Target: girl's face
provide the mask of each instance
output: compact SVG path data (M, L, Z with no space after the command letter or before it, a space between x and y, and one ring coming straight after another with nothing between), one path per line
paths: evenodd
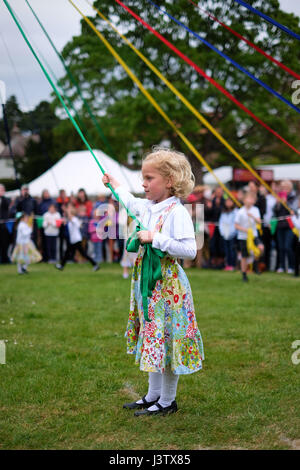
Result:
M171 182L169 178L162 176L156 168L149 162L145 162L142 167L143 182L143 186L147 199L155 201L160 202L170 197Z

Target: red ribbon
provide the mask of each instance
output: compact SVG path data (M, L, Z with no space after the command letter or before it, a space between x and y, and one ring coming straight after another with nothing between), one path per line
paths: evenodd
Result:
M251 111L239 101L217 82L206 74L202 69L172 44L154 29L140 17L136 14L128 7L119 0L114 0L127 11L138 21L145 27L149 30L159 39L165 44L187 63L197 71L201 75L212 84L228 98L266 129L274 135L298 154L300 155L300 151L298 150L288 142L279 134L271 128Z
M187 0L215 21L228 30L237 37L241 40L248 44L251 47L271 61L273 62L293 76L298 79L300 79L300 75L295 72L291 69L270 55L268 54L257 46L246 38L222 22L217 18L210 13L203 9L192 0Z

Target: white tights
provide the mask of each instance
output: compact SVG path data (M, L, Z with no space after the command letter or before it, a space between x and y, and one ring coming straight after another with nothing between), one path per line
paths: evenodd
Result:
M148 392L145 398L147 402L155 401L159 397L160 397L158 401L161 406L164 407L170 406L173 401L175 400L179 375L175 375L170 368L167 368L164 373L160 373L152 372L149 373L149 383ZM154 406L149 408L150 411L153 411L158 408L154 405Z
M18 273L22 274L23 273L23 269L25 269L26 271L28 264L22 264L18 263L17 266Z

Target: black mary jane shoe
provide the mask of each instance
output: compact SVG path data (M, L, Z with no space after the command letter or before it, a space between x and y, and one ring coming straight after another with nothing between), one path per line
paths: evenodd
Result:
M145 398L146 396L145 394L142 398L143 403L140 404L136 402L127 403L123 405L123 408L128 409L142 409L147 408L154 405L159 398L152 402L147 402Z
M167 407L162 407L157 401L155 404L159 410L151 411L149 409L145 409L140 411L136 411L133 415L138 417L141 416L160 415L165 415L177 412L178 410L177 404L175 400L171 403L171 405Z

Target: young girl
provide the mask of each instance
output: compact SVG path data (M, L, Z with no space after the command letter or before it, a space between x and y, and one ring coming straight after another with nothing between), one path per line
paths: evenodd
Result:
M28 274L27 268L30 263L35 263L39 262L42 258L31 239L32 229L29 225L30 215L23 213L20 216L17 227L16 245L13 251L12 256L12 261L17 263L18 274Z
M60 214L57 210L55 204L50 204L48 211L44 214L43 219L43 225L46 244L46 252L48 260L48 263L55 263L57 258L56 251L57 240L59 233L59 227L58 222L61 218Z
M190 165L184 155L174 151L156 148L145 159L142 166L143 183L146 199L135 198L123 188L119 184L114 178L106 174L103 178L103 184L110 183L127 207L136 214L141 222L148 230L139 230L138 235L141 245L139 249L133 272L131 288L130 311L126 334L127 340L127 353L135 355L135 360L141 370L149 373L149 385L147 394L140 400L123 405L128 409L137 409L135 416L173 413L177 411L176 392L179 375L190 374L201 369L204 356L201 336L196 320L190 284L177 259L194 259L196 255L196 245L193 224L190 216L178 198L184 198L193 190L194 180ZM145 321L140 286L140 281L143 255L145 250L143 245L148 243L167 254L161 260L162 280L157 281L151 297L148 297L148 312L151 322Z
M260 255L254 259L253 267L255 272L259 274L257 263L257 261L264 250L264 247L261 241L258 237L258 232L256 225L261 223L260 213L258 208L254 206L256 199L256 195L253 193L247 193L244 197L244 205L237 211L235 221L235 227L238 233L237 237L239 244L239 249L241 253L241 264L242 278L243 282L248 282L249 280L247 276L248 260L250 253L248 253L247 241L248 235L248 230L251 228L254 236L254 243L258 248Z
M82 256L82 257L88 260L93 266L93 270L95 271L99 270L100 266L90 257L84 249L82 245L82 235L80 229L81 224L79 219L75 216L76 210L74 206L70 202L66 208L65 212L68 219L64 221L67 225L70 239L70 243L61 262L55 265L56 268L62 271L66 263L70 256L73 257L77 249Z
M101 219L101 217L97 208L93 210L93 218L90 219L88 227L88 231L90 236L90 239L93 245L94 257L94 261L99 264L102 262L102 250L103 246L102 243L102 239L98 237L97 227Z

